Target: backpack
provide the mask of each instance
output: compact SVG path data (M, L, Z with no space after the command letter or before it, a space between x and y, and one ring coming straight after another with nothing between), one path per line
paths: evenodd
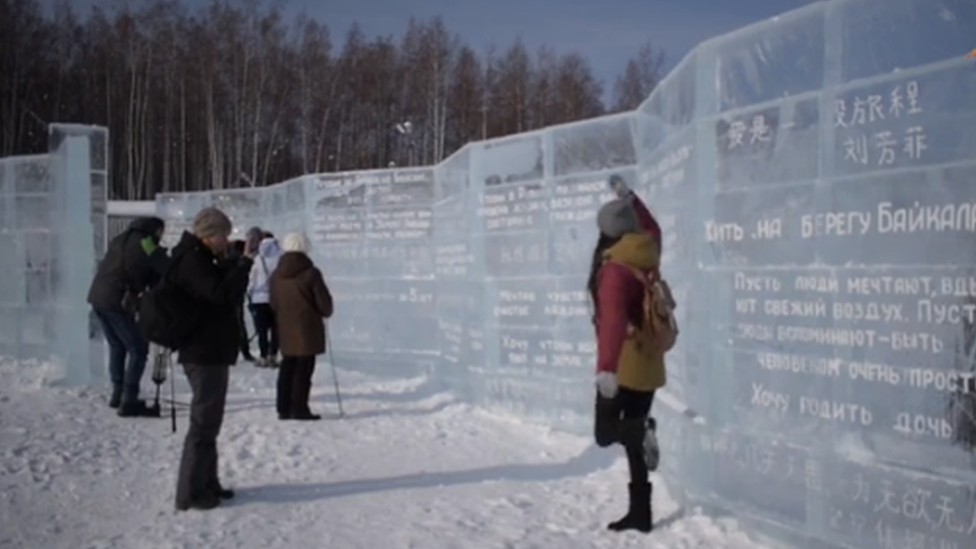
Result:
M197 305L184 291L172 283L171 275L181 258L177 257L172 259L160 283L146 292L140 301L137 319L137 325L147 340L167 349L176 350L189 341L197 326Z
M634 341L635 345L639 351L650 354L664 354L672 349L676 343L680 331L674 313L677 305L669 285L661 276L658 269L653 269L646 274L638 269L625 265L644 286L641 310L641 326L635 326L632 322L628 323L628 338Z

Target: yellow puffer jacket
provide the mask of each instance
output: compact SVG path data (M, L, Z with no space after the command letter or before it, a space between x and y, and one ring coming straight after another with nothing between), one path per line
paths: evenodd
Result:
M663 354L650 354L639 349L628 336L628 327L634 319L640 318L645 286L630 269L635 269L646 272L659 266L659 248L651 236L636 233L626 235L604 253L605 262L599 273L596 326L598 343L598 371L616 372L619 386L636 391L649 392L663 387L667 381Z

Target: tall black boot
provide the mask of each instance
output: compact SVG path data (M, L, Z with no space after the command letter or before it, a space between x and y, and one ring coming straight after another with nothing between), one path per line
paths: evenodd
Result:
M629 488L629 509L627 514L619 520L608 524L607 528L612 531L636 530L645 533L651 532L653 527L651 504L652 490L652 484L646 483L630 483Z

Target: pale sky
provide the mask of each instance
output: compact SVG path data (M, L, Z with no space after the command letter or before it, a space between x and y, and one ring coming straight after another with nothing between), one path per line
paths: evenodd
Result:
M420 19L441 16L450 31L458 33L466 43L481 51L493 43L505 47L520 35L532 52L544 43L559 52L575 50L587 57L608 91L628 60L646 40L663 49L667 55L667 68L672 67L697 44L707 39L808 4L813 0L442 0L285 0L284 5L290 13L296 15L303 10L330 28L335 43L340 45L350 25L357 21L368 36L399 35L405 29L410 16ZM71 0L80 13L86 13L94 3L109 7L122 0ZM189 6L204 5L210 0L181 0ZM41 0L49 5L54 0Z

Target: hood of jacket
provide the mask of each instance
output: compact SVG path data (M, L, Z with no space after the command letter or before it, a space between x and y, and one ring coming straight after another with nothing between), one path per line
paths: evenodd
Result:
M276 239L272 238L263 238L258 246L258 255L266 259L273 259L281 255L281 249Z
M145 217L143 218L138 218L132 221L129 226L129 230L142 234L144 236L151 236L158 242L157 234L164 229L165 225L164 221L160 218L156 217Z
M604 256L607 260L614 261L645 271L660 266L660 254L658 246L651 234L627 233L620 240L604 252Z
M275 271L275 275L286 279L290 279L299 277L304 273L314 268L314 264L306 254L301 252L286 252L280 257Z

